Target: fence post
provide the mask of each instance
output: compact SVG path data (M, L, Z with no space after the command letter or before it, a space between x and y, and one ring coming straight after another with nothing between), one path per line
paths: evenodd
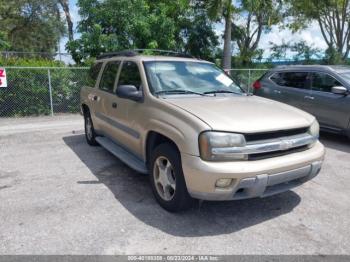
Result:
M51 78L50 69L48 69L48 82L49 88L50 104L51 116L55 115L54 114L53 109L53 104L52 91Z
M251 71L249 68L248 73L248 94L250 94L250 90L251 80Z

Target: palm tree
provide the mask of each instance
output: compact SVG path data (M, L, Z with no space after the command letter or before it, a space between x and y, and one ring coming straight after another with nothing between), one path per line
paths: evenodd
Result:
M73 41L73 23L69 8L69 1L67 0L60 0L58 1L62 8L64 12L66 19L68 30L68 35L69 41Z
M224 50L223 54L222 67L225 69L231 69L231 39L232 23L232 19L234 8L232 4L232 0L206 0L206 6L209 18L216 21L219 20L224 19L225 23L224 40Z

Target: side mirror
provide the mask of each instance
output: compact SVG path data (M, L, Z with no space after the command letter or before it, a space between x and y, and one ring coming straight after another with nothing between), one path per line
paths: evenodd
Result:
M119 85L117 88L116 93L118 97L128 99L135 101L140 101L143 99L143 95L141 91L140 91L133 85Z
M342 86L333 86L331 90L333 92L331 93L338 94L343 94L343 95L347 94L348 91L347 88L346 88Z

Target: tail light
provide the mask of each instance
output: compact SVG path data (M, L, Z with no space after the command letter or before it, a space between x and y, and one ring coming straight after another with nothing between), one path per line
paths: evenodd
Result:
M262 86L259 80L257 80L252 84L254 85L252 85L255 90L257 90L261 88Z

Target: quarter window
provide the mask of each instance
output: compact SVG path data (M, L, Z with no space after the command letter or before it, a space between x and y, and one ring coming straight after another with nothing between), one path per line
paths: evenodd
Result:
M329 75L324 73L320 73L316 72L311 74L312 84L312 90L320 91L325 92L331 92L333 86L342 86L336 79Z
M99 87L101 89L108 92L113 92L114 85L118 70L120 62L118 61L111 61L113 62L108 62L105 66L101 79Z
M123 62L123 64L121 72L119 78L118 85L133 85L139 89L140 89L142 83L138 67L136 63L132 62Z
M103 63L102 62L98 62L92 66L91 67L88 73L88 85L91 87L95 86L96 81L98 77L100 71Z
M307 89L307 84L308 73L306 72L279 72L281 73L276 73L271 76L270 79L278 85L288 87L303 89Z

